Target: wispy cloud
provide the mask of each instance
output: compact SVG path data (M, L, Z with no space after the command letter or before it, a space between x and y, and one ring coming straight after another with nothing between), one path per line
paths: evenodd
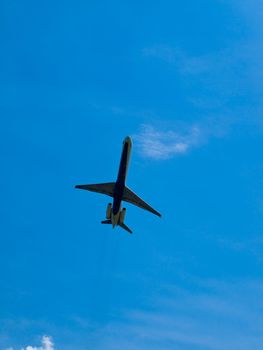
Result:
M162 126L156 127L149 124L145 124L141 125L139 133L133 136L137 143L137 147L140 153L143 157L158 160L163 160L171 158L177 155L184 155L192 149L200 146L208 141L211 136L220 136L224 133L222 128L216 128L209 125L205 126L196 123L189 126L185 125L183 126L178 124L178 125L171 129L161 130Z
M261 350L263 346L263 336L262 332L263 322L262 316L263 306L262 298L263 288L262 281L250 279L238 279L230 281L203 279L192 276L184 277L184 288L181 283L173 285L162 285L162 289L148 296L148 301L134 309L115 310L108 324L97 324L91 327L92 319L77 320L78 328L71 324L71 328L55 329L55 333L64 341L60 345L61 349L71 350L76 349L81 350L89 347L95 350L133 350L137 349L146 350L166 350L170 349L199 350L245 350L249 349ZM28 346L22 350L55 350L51 338L42 339L42 345L38 347ZM7 350L14 350L12 347Z
M250 29L242 39L235 40L227 47L223 47L217 51L213 51L202 54L190 54L182 48L174 46L168 43L155 43L142 49L142 56L147 60L161 61L173 67L172 73L178 81L178 76L182 77L180 82L187 95L187 100L199 113L199 121L202 117L200 113L213 113L216 126L222 115L231 126L238 127L243 124L251 127L257 132L262 132L262 112L263 108L262 97L262 80L263 65L262 56L263 50L262 39L262 4L259 0L243 1L232 0L232 5L235 11L249 23ZM214 126L210 126L198 122L191 124L183 130L173 127L165 130L161 127L156 128L150 124L142 126L137 138L141 155L154 159L168 159L176 155L189 153L189 151L206 143L213 137L218 135L214 131Z
M160 44L156 44L151 46L145 47L142 50L142 52L143 56L148 57L153 57L161 59L169 63L180 63L182 60L184 55L180 49L175 48L168 45Z
M142 156L154 159L167 159L172 157L178 154L185 154L190 148L199 143L200 135L200 129L194 126L189 129L188 133L183 135L177 132L169 130L170 131L160 131L152 126L147 124L148 125L142 125L139 133L134 137L138 143L138 147Z
M167 41L167 43L157 42L143 48L141 53L145 60L153 60L163 62L173 67L173 73L176 78L181 77L180 83L186 89L189 96L189 101L206 110L215 104L215 109L225 106L230 108L233 114L238 118L246 119L250 123L262 123L262 111L263 107L262 98L263 78L262 80L263 65L262 56L263 52L262 35L263 28L262 23L263 16L262 1L258 0L230 0L229 4L243 25L244 34L238 38L234 36L225 47L203 53L191 53L184 48L175 46ZM192 85L196 88L191 90Z
M257 261L261 263L263 260L263 236L261 235L245 240L246 239L232 239L224 237L218 237L217 241L220 246L227 249L231 250L235 252L239 252L249 254L253 256L257 259Z
M250 348L257 350L262 349L263 341L262 328L263 324L261 315L263 304L259 301L263 288L262 282L254 281L240 281L231 282L209 281L202 281L195 291L171 287L166 297L153 302L153 306L147 310L131 310L126 312L122 322L113 322L103 330L103 341L97 349L105 349L108 343L107 349L119 349L125 344L127 349L182 349L198 349L221 350L233 349L246 350Z
M193 57L189 56L180 48L162 44L155 44L155 45L143 48L142 53L144 57L150 57L160 59L168 63L173 64L177 66L181 73L190 74L198 74L207 72L211 70L213 62L212 61L212 57L209 55L205 56Z

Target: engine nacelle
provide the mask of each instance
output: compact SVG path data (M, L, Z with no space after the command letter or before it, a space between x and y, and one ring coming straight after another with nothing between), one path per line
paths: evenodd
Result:
M106 219L111 219L112 204L113 203L109 203L107 207L106 214Z
M125 217L126 213L126 208L123 208L121 212L120 213L119 221L121 225L122 223L123 225Z

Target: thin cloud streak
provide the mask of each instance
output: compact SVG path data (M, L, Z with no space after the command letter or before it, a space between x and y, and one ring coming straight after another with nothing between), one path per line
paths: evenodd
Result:
M172 64L177 67L180 74L187 75L205 75L206 77L211 76L217 77L222 80L224 76L231 74L243 74L244 72L239 70L237 65L242 64L242 68L248 68L251 61L247 62L252 52L246 50L252 50L252 47L246 41L241 43L234 43L231 47L222 48L221 50L197 56L192 56L180 48L162 44L156 44L142 49L142 56L146 58L151 58L163 60L164 62ZM225 75L221 75L223 71Z

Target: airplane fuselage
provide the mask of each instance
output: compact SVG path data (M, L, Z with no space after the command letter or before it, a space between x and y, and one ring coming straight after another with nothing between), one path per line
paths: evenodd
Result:
M115 185L114 190L113 201L113 205L111 215L111 222L113 227L117 225L118 225L120 214L122 209L121 204L125 187L126 179L129 163L132 144L131 139L130 137L126 137L124 140L120 163L119 167L118 176Z
M99 193L110 196L113 200L113 202L108 204L106 211L106 220L101 221L102 224L112 225L112 227L119 226L123 229L132 234L132 230L125 224L126 208L122 208L122 201L130 203L148 211L160 217L161 217L161 214L148 204L128 187L126 185L126 180L129 164L132 146L132 142L130 137L126 137L123 142L123 146L121 156L118 174L116 182L109 182L105 183L93 184L76 185L75 188L86 190Z

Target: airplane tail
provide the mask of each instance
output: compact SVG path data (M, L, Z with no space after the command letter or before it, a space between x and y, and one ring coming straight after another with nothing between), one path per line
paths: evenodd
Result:
M132 230L126 225L123 223L119 223L118 225L122 228L127 231L131 234L132 234Z
M126 225L123 223L119 223L118 226L119 226L131 234L132 234L132 230ZM105 220L101 221L101 224L111 224L111 220L109 219L107 220Z

